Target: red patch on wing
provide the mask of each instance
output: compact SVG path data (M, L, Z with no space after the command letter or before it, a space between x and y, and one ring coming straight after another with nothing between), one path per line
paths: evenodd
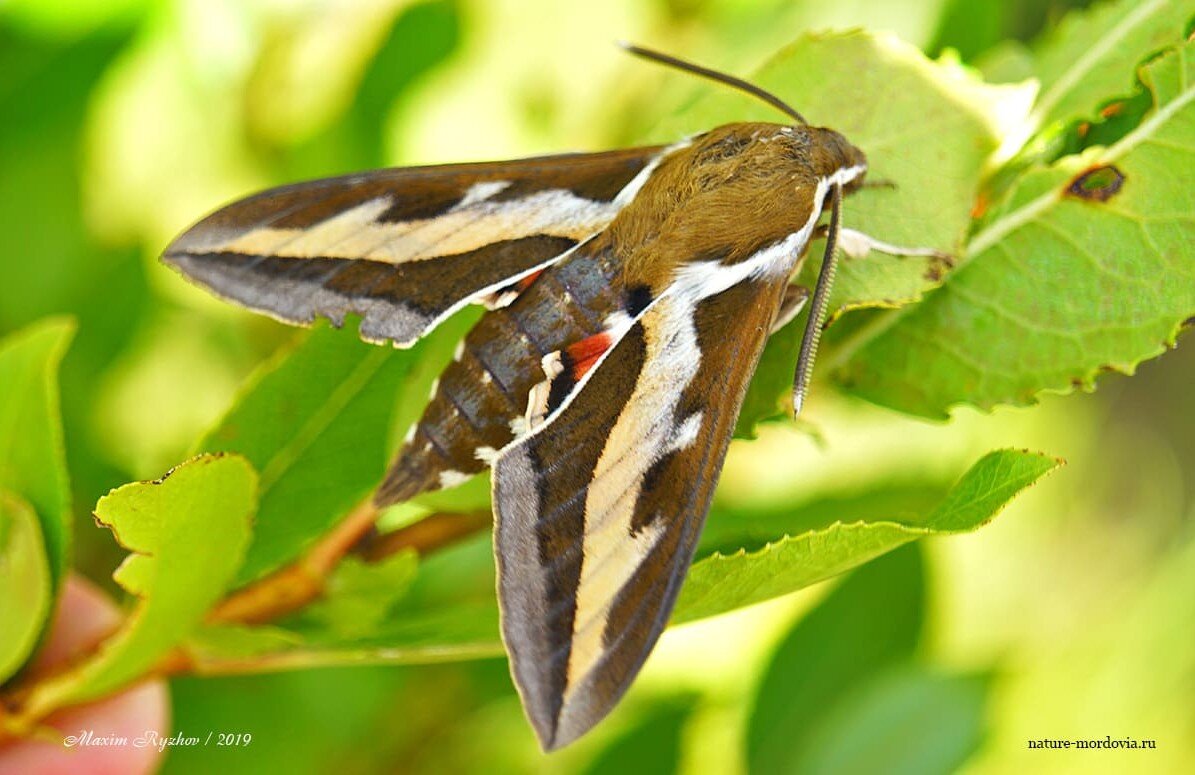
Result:
M520 293L525 290L545 271L541 269L531 273L517 281L514 285L516 291Z
M594 366L597 361L614 343L609 333L603 332L586 338L568 346L565 351L567 357L566 361L571 367L573 381L579 380Z

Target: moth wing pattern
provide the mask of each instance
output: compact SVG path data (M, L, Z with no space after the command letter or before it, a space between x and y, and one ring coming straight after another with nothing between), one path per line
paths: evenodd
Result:
M464 303L499 297L505 288L557 260L574 246L604 228L646 178L660 148L645 147L586 154L568 154L515 161L385 169L295 184L269 190L220 208L187 230L166 249L162 260L220 296L291 324L307 325L322 316L341 326L347 314L361 315L360 333L363 339L408 347Z
M717 294L693 303L676 294L664 294L643 312L564 404L535 431L501 452L493 472L495 536L503 635L523 704L546 750L557 748L580 736L609 712L637 674L666 623L691 560L749 382L763 350L786 285L786 278L744 279Z

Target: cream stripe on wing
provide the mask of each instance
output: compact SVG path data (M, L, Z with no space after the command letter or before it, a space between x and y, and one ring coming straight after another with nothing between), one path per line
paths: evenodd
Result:
M310 257L319 255L318 250L325 249L358 231L369 227L391 206L390 196L382 196L367 201L307 228L276 228L269 226L253 229L224 242L207 246L204 252L227 251L255 255L294 257Z
M565 237L579 241L606 226L622 207L622 202L599 202L576 196L572 191L555 189L504 202L491 202L474 198L472 202L431 218L389 223L376 221L390 206L389 196L372 199L307 228L257 228L207 249L212 250L295 258L343 258L366 259L395 264L469 252L493 243L534 235ZM497 194L497 186L477 195Z
M633 533L632 526L643 480L653 464L669 451L692 442L701 418L687 420L679 429L671 422L682 392L696 374L701 360L692 318L692 308L683 298L662 296L641 319L646 347L644 365L631 396L613 427L596 466L586 502L581 573L577 591L572 645L569 660L565 700L602 656L604 625L613 601L664 532L663 524L651 524Z

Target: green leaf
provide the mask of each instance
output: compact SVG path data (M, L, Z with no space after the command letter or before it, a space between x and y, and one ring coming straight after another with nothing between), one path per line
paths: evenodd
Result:
M868 155L870 179L891 181L897 187L866 189L852 196L844 210L844 225L893 244L926 246L956 253L961 247L985 163L999 143L1001 130L1018 117L1018 109L1027 109L1028 89L987 85L954 63L931 61L913 47L890 35L857 31L839 34L804 35L774 56L750 79L800 110L812 124L833 127ZM873 255L858 261L845 261L835 285L834 306L891 306L917 299L926 288L937 285L937 278L926 278L926 262ZM709 97L664 126L660 137L675 137L727 122L753 120L785 121L779 112L724 87L710 87Z
M69 671L37 685L24 708L35 719L62 705L79 703L111 693L144 674L198 625L207 611L223 595L244 556L255 502L256 474L246 459L233 455L199 457L180 465L158 481L129 484L100 499L95 514L98 521L112 529L120 543L132 551L113 576L117 582L141 599L120 630L108 638L91 658Z
M1136 65L1151 54L1172 47L1183 39L1187 22L1195 15L1188 0L1119 0L1099 4L1088 10L1069 13L1037 47L1035 70L1043 89L1033 109L1030 127L1045 127L1055 122L1094 117L1102 102L1129 92L1133 85L1132 74Z
M429 387L474 316L466 314L454 316L410 351L361 343L351 325L339 330L322 325L303 337L293 349L279 354L258 372L221 424L199 443L199 450L236 452L248 458L261 473L258 514L249 553L236 581L239 586L278 568L313 543L374 489L381 478L396 440L423 411Z
M230 624L200 624L186 640L183 646L192 662L196 667L196 672L202 674L206 666L216 663L223 665L227 669L235 663L252 663L254 659L284 651L302 644L304 640L303 636L279 626Z
M804 510L795 511L791 525L800 532L780 532L783 526L774 523L774 537L758 549L759 537L751 531L750 520L742 515L720 516L719 522L741 521L745 529L738 550L731 552L732 538L724 527L716 535L720 550L698 558L690 570L673 618L679 622L710 616L795 591L842 572L911 541L925 537L971 531L991 520L1014 496L1060 463L1054 458L1024 451L1001 450L988 453L969 469L933 510L921 515L875 515L847 523L814 506L827 522L812 526Z
M1043 391L1069 392L1075 387L1091 389L1100 371L1132 372L1140 361L1157 356L1173 344L1183 322L1195 315L1195 267L1190 260L1190 246L1195 243L1195 194L1183 172L1195 166L1195 44L1188 43L1142 68L1140 78L1153 97L1155 107L1140 125L1110 148L1095 148L1024 176L1006 204L972 240L961 265L945 284L917 306L881 315L838 351L839 378L855 392L877 403L922 416L945 417L952 406L966 403L985 408L1000 404L1029 405ZM1083 172L1113 166L1124 183L1094 196L1080 184Z
M66 570L71 534L69 491L59 406L58 366L74 333L74 324L69 320L52 318L32 325L0 341L0 488L11 491L26 500L39 520L49 566L52 590L59 588Z
M204 627L183 646L196 673L258 672L338 666L380 664L426 664L497 657L504 653L499 635L497 604L492 600L487 602L462 602L441 610L404 611L401 607L367 635L337 636L333 633L307 635L281 626Z
M800 620L778 648L763 677L751 715L747 736L748 770L752 773L798 772L800 760L808 748L812 729L842 696L884 670L911 657L923 625L925 584L921 556L915 547L905 547L861 568L846 578L814 610Z
M727 555L742 551L758 551L781 537L821 530L833 524L875 521L878 515L909 525L924 525L955 483L953 479L928 481L919 477L911 481L903 478L887 480L875 478L839 491L829 489L817 492L812 499L804 502L784 502L773 505L728 507L715 502L701 536L696 554L697 561L717 553Z
M413 550L406 550L375 563L366 563L358 558L350 557L341 562L328 580L322 596L303 611L295 625L299 631L310 635L315 639L355 639L372 634L385 622L391 609L404 596L415 579L418 567L418 556Z
M970 213L986 160L999 144L1002 123L1020 120L1028 106L1029 91L1019 87L985 85L953 63L935 62L893 36L855 32L804 36L772 58L751 80L795 106L814 124L836 128L868 155L871 179L891 180L897 188L868 188L851 197L844 208L843 223L891 244L930 247L957 255L970 222ZM914 301L941 281L941 266L927 259L874 255L841 263L830 306L836 312L859 307L896 307ZM740 417L739 435L749 435L755 421L778 414L778 404L791 387L801 325L791 325L769 342ZM656 139L671 139L732 120L784 120L776 111L722 87L710 87L709 97L664 126ZM822 242L813 243L800 282L811 288L822 250Z
M1013 495L1059 464L1057 460L1033 453L1004 450L986 454L949 490L921 484L877 484L849 497L825 497L800 507L770 513L714 512L682 592L674 620L682 622L723 612L795 590L841 572L918 538L973 529L991 519ZM375 663L421 663L501 655L491 538L485 535L424 557L401 598L369 632L345 633L269 629L257 636L251 631L203 633L187 648L201 671L242 670L252 663L260 669Z
M790 771L808 773L882 772L894 775L927 775L955 773L980 745L984 731L984 712L989 690L987 675L944 675L914 664L905 664L879 676L843 698L816 723L798 767Z
M417 664L501 656L491 543L487 534L420 559L411 579L400 579L403 589L383 604L367 592L352 602L377 615L371 628L336 632L308 618L271 627L205 627L186 643L186 650L200 672L290 669L353 664ZM402 572L401 566L411 560L397 560L396 576ZM362 586L374 586L374 578Z
M21 668L32 653L50 613L52 598L52 578L38 519L31 506L17 495L0 489L0 631L5 634L0 640L0 685Z

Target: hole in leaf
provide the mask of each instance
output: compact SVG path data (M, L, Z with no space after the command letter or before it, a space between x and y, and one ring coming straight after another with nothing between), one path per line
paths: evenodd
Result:
M1066 193L1090 201L1106 202L1120 190L1125 180L1125 175L1114 166L1104 165L1088 169L1074 178L1066 189Z

